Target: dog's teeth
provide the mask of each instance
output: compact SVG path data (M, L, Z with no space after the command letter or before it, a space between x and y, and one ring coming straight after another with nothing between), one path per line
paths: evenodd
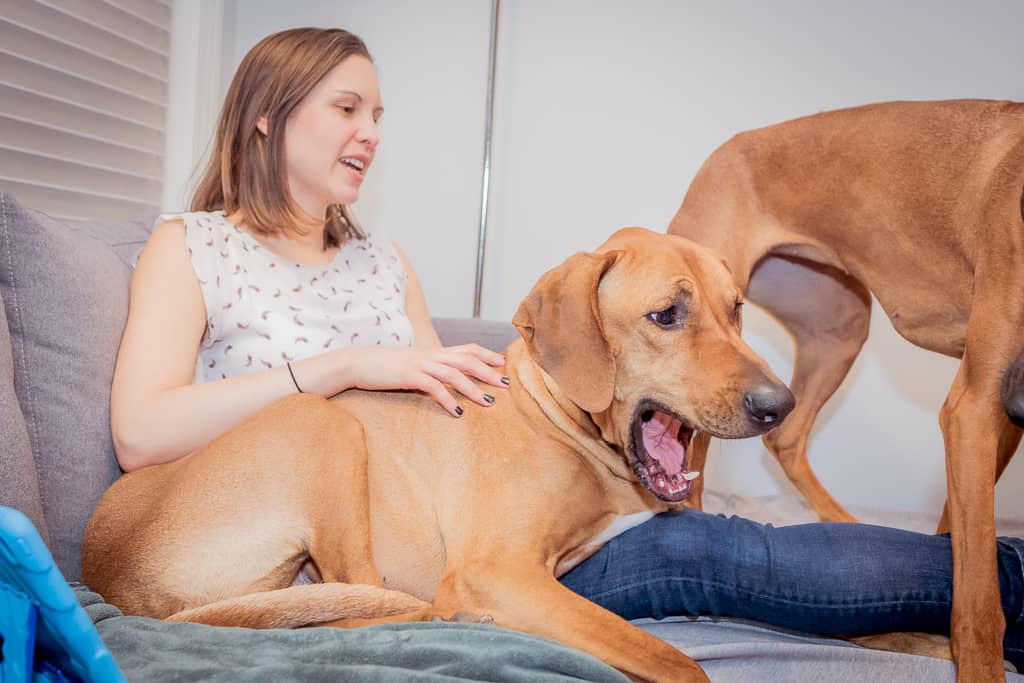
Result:
M662 489L665 488L666 483L664 479L660 477L657 481L657 486Z
M681 476L687 481L691 481L695 479L700 476L700 471L690 471L685 473Z

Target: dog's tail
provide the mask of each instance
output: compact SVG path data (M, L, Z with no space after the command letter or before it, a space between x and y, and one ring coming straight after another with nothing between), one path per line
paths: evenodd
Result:
M357 618L365 619L390 616L424 609L428 604L406 593L363 584L319 583L302 585L230 598L205 605L181 611L166 618L170 622L191 622L212 625L254 628L294 628L344 619Z

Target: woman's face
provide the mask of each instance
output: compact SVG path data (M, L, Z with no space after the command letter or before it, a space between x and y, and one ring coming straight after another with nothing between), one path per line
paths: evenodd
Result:
M300 102L287 119L285 134L285 152L288 186L293 199L314 220L322 220L328 205L333 203L352 204L358 199L361 184L373 160L379 140L377 122L382 112L379 84L375 67L369 60L361 56L351 56L336 66Z

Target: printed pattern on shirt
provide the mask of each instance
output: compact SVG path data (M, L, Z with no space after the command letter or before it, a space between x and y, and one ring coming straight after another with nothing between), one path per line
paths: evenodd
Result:
M411 346L415 342L411 324L405 312L407 273L391 244L372 233L363 240L350 239L327 265L309 265L293 263L269 251L247 232L229 222L223 212L197 212L163 217L159 220L184 218L188 252L202 291L208 321L200 349L197 382L249 374L344 346L388 345Z

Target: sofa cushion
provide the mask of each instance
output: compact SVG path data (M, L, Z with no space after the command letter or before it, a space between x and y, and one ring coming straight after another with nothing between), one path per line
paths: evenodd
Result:
M0 193L0 290L10 331L16 394L25 420L39 479L39 491L53 555L68 580L80 578L81 539L86 522L98 498L119 474L109 428L109 393L116 354L127 313L130 271L128 262L147 239L153 220L89 222L59 220L22 206L10 194Z
M0 487L0 505L12 507L26 514L37 528L44 539L48 541L48 533L42 509L36 467L25 423L14 388L14 370L10 336L6 317L0 314L0 433L5 436L0 444ZM0 298L0 311L4 310L2 298Z

